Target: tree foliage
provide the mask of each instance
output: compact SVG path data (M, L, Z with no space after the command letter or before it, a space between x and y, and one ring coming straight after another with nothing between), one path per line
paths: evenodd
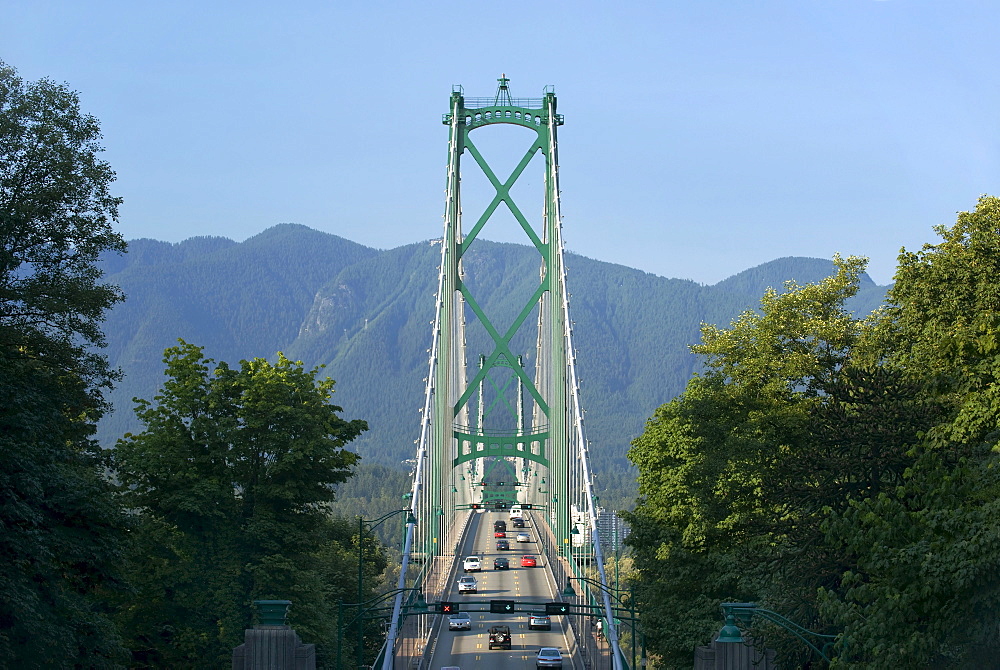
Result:
M350 523L333 521L328 513L336 484L345 480L358 457L344 448L367 427L364 421L339 418L340 408L330 404L334 381L316 378L319 369L308 370L279 354L275 364L261 359L242 361L238 369L204 358L201 348L183 341L165 352L167 382L153 401L137 400L136 412L145 428L140 434L127 434L117 445L114 461L124 503L136 512L138 528L132 573L140 596L125 607L124 618L138 661L158 666L215 667L226 660L251 622L251 601L260 598L286 598L293 601L293 624L306 640L327 642L335 637L336 599L352 593L355 566ZM368 565L372 584L385 566L381 558Z
M766 291L758 311L743 313L728 330L706 325L701 344L692 348L706 358L707 372L692 379L683 395L659 409L629 454L640 470L640 501L629 518L634 528L630 541L636 551L640 596L654 619L663 618L653 637L660 653L679 668L689 664L695 646L708 643L719 627L718 603L722 601L756 601L822 633L836 628L819 614L818 589L837 589L855 557L841 550L831 552L825 525L831 514L848 509L851 499L870 497L899 483L913 460L907 452L935 409L912 395L913 385L892 371L874 365L864 353L874 322L856 319L843 305L856 289L864 264L863 258L835 259L838 273L813 285L786 284L784 292ZM754 635L779 649L786 664L808 663L808 650L779 630L757 627Z
M630 457L640 470L640 502L627 518L634 528L629 540L636 551L640 597L646 604L645 621L663 619L652 635L657 650L680 668L690 663L694 647L704 643L717 621L719 600L770 599L799 611L811 609L808 585L771 587L778 573L826 573L825 557L809 550L820 528L822 501L807 499L821 488L820 458L810 440L814 421L861 333L861 324L844 309L844 302L853 294L864 265L863 258L836 259L838 273L820 282L801 286L789 281L783 293L767 290L758 311L744 312L727 330L705 325L701 344L692 348L706 358L707 372L692 379L683 395L658 409L643 435L634 442Z
M787 286L785 293L767 292L758 312L744 314L727 329L707 327L696 350L707 358L707 373L692 379L683 395L659 409L629 454L640 469L640 499L630 519L648 638L665 660L677 667L689 666L693 646L708 643L719 628L718 602L754 600L814 630L841 635L835 666L883 669L993 667L1000 648L994 614L1000 602L1000 543L997 442L1000 431L1000 353L997 332L1000 321L1000 199L982 197L975 211L961 213L954 228L937 227L943 242L901 255L890 307L861 322L842 310L862 265L856 258L838 262L838 275L811 286ZM799 666L817 662L799 642L754 621L752 634L779 649L782 665Z
M100 325L106 311L122 298L118 288L100 283L99 254L124 251L124 242L112 228L120 200L109 193L115 174L101 158L99 121L81 112L77 93L50 81L24 82L11 67L0 62L0 398L0 431L4 442L0 454L0 600L0 666L25 668L112 667L124 660L122 645L108 612L108 596L124 588L119 573L124 541L124 518L113 502L103 471L100 450L92 439L95 423L106 409L103 394L116 377L102 354L93 348L104 343Z
M943 241L915 253L903 251L890 298L893 303L878 334L889 365L920 385L920 392L941 409L912 452L916 460L899 485L866 500L853 500L849 509L830 518L830 543L856 552L859 560L846 575L842 590L822 592L825 614L841 626L857 661L876 668L989 667L1000 652L1000 640L992 617L1000 604L1000 517L997 442L1000 431L1000 351L997 346L997 328L1000 323L1000 297L995 278L1000 265L1000 199L984 196L974 211L960 213L955 226L935 228Z

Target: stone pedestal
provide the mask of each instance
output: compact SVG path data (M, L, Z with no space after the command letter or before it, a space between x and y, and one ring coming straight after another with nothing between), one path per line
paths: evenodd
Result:
M743 643L724 643L714 642L709 645L696 648L695 653L694 670L777 670L778 666L775 661L775 651L770 649L758 649L751 642Z
M315 644L302 644L299 637L291 627L283 625L261 625L245 631L245 643L233 649L232 670L315 670L316 666Z

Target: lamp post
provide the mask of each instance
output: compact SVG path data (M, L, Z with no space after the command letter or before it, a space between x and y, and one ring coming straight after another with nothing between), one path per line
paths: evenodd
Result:
M622 590L608 587L595 580L585 577L568 577L566 586L561 595L567 597L574 597L577 595L571 584L572 580L581 581L599 589L618 601L621 606L628 609L630 613L631 641L631 658L632 662L630 667L636 668L636 614L634 598L629 590L630 597L627 605L621 596ZM646 653L643 635L642 656L645 660ZM609 626L614 625L614 621L608 621Z
M338 633L336 649L336 667L341 668L341 653L344 628L355 621L361 626L365 618L363 614L377 608L372 606L402 592L417 592L416 602L405 613L425 614L429 612L429 608L420 589L416 588L399 588L363 602L345 604L342 600L338 600ZM358 612L350 622L344 622L343 611L345 607L358 607ZM363 661L362 652L359 646L357 653L357 665L361 666ZM393 615L381 614L380 618Z
M363 600L363 552L364 546L363 542L365 525L372 531L387 520L399 514L407 513L406 524L416 525L417 521L408 507L387 513L373 520L366 520L359 516L358 553L358 598L359 608ZM359 614L357 627L358 665L362 665L363 657L363 623Z
M722 603L721 607L725 618L725 624L715 642L726 643L744 643L740 629L737 625L737 618L747 625L755 614L783 628L796 636L823 659L830 663L831 659L827 654L832 648L839 636L813 632L772 611L760 607L755 603ZM820 648L807 638L807 634L824 642Z

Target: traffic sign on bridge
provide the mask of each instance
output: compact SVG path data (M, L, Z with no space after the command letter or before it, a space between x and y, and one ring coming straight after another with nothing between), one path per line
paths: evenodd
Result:
M490 600L490 613L511 613L517 611L514 607L518 604L512 600Z

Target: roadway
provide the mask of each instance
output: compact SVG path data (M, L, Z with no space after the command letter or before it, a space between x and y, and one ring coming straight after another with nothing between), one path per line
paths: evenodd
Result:
M443 600L463 604L494 599L541 603L557 600L535 529L532 518L526 517L526 529L513 529L507 510L477 513L472 520L458 562L456 577ZM534 669L536 652L540 646L558 647L563 655L566 670L574 667L568 653L568 641L564 630L569 625L563 616L551 615L551 631L528 630L528 612L508 614L489 613L488 604L483 604L484 611L469 611L472 621L472 631L449 631L445 615L442 621L430 666L434 670L449 666L457 666L464 670ZM470 573L478 580L478 593L459 595L456 582L464 574L461 568L462 558L473 555L480 556L483 571ZM488 645L488 629L497 624L509 625L512 636L512 649L490 649ZM497 551L492 523L499 518L508 522L507 537L511 550ZM510 562L510 570L493 570L493 564L496 557L506 557ZM537 567L520 567L520 558L525 555L536 557ZM515 542L517 532L529 532L531 542Z

